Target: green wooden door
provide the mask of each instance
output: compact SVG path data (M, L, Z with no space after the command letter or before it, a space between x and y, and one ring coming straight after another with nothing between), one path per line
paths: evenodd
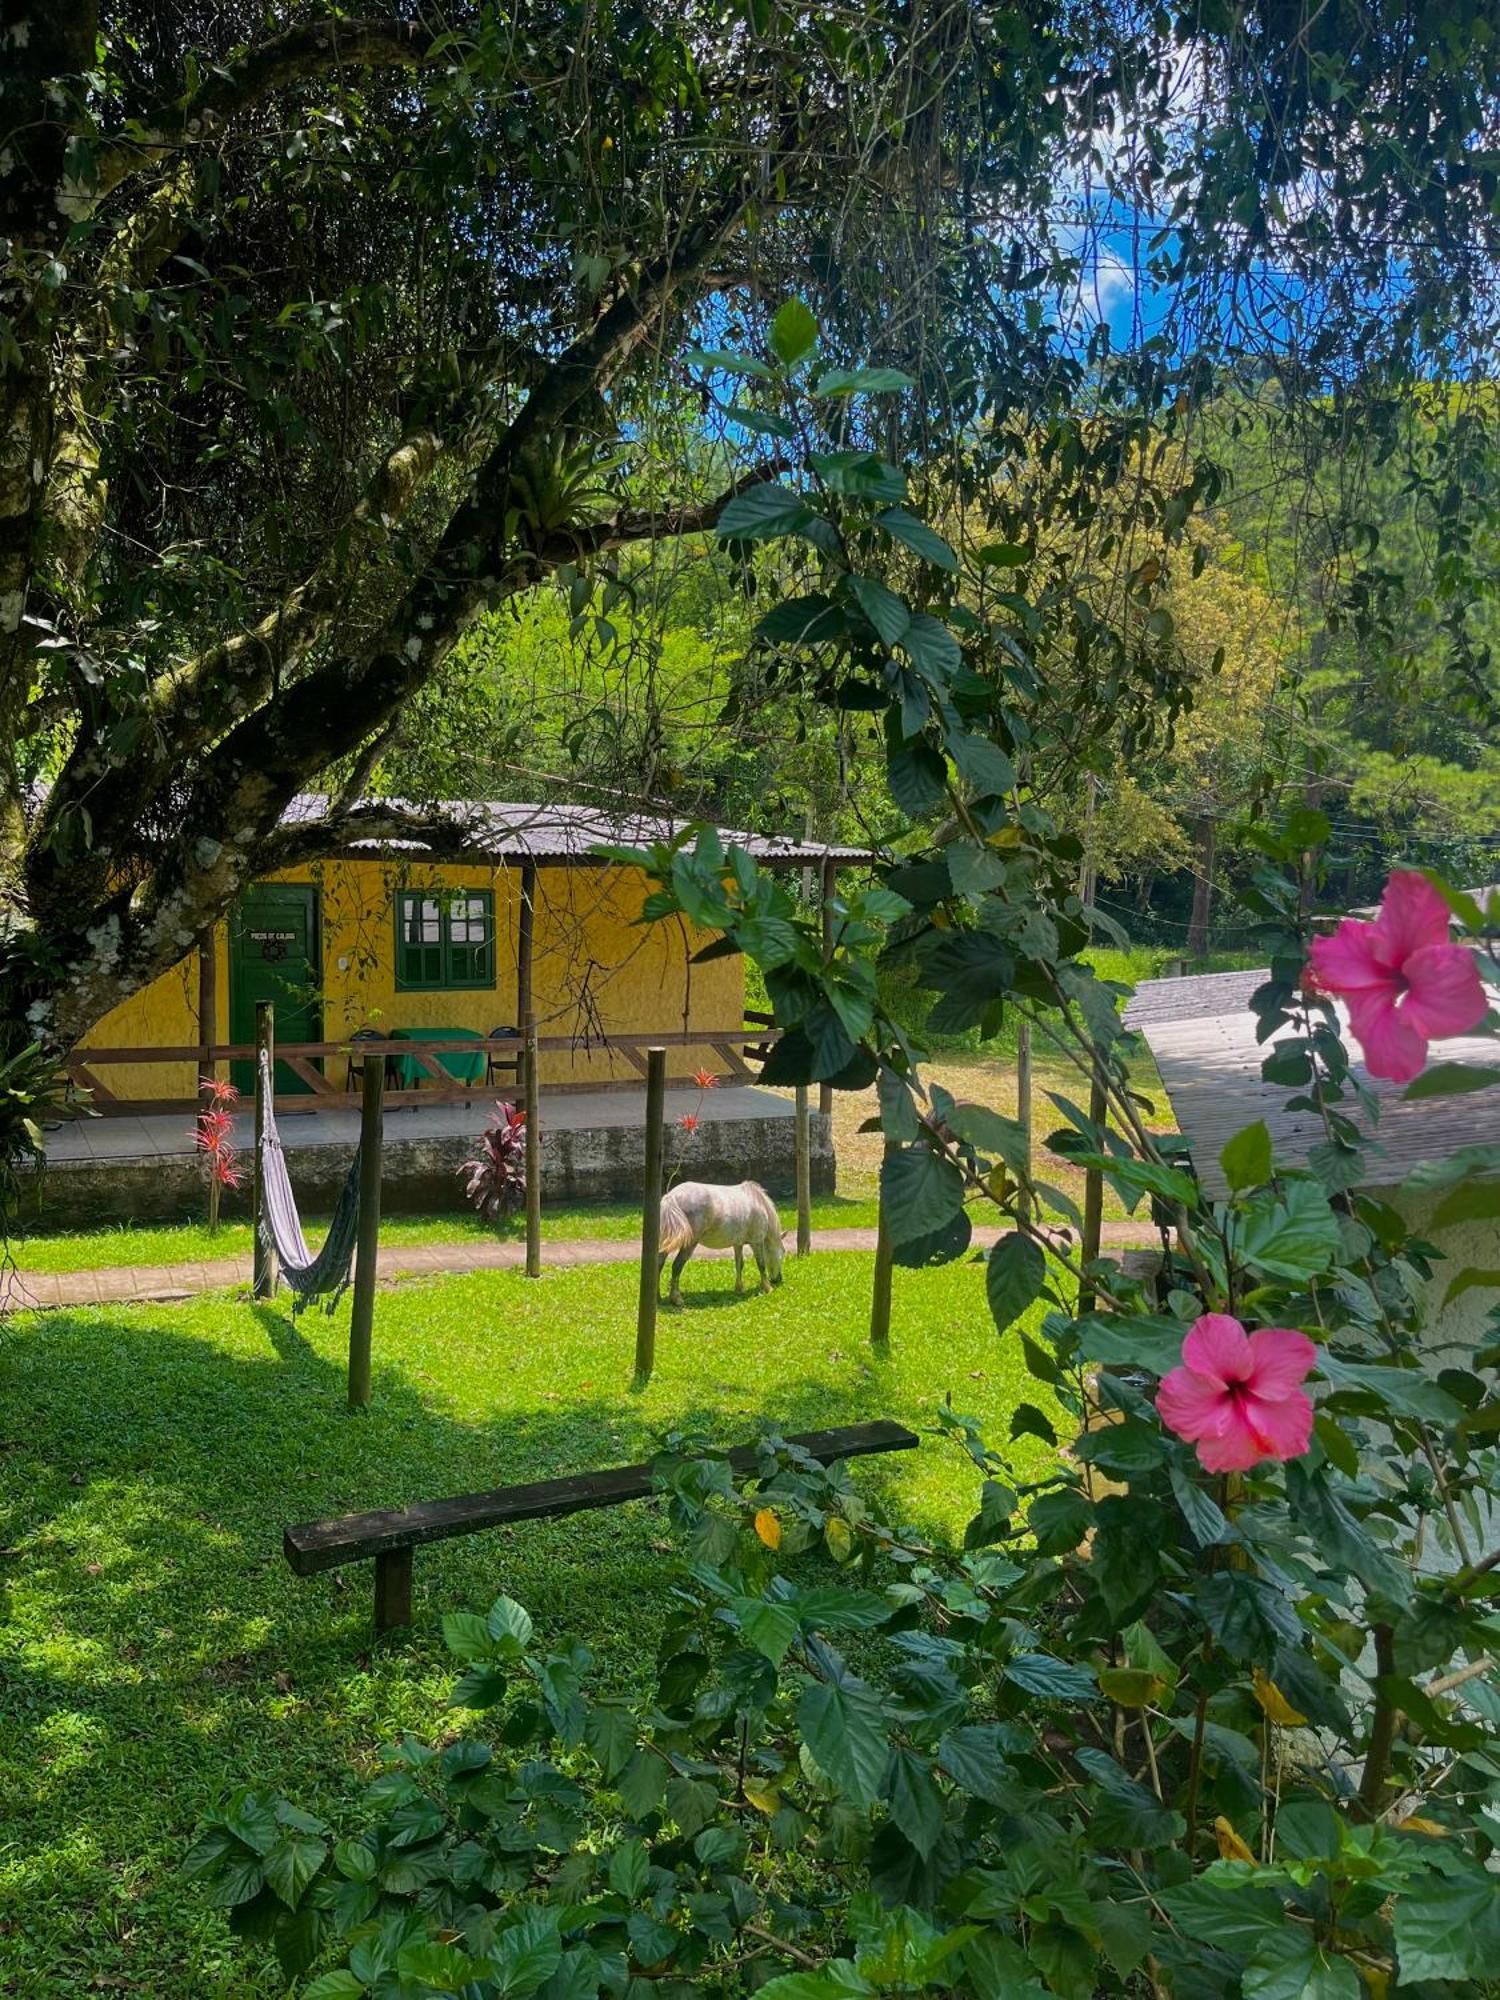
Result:
M236 1043L254 1043L256 1003L265 999L274 1003L276 1043L281 1044L321 1040L321 949L318 890L312 886L268 884L249 891L233 913L230 925L230 1040ZM307 1093L311 1087L281 1063L276 1064L275 1088L278 1093ZM232 1064L232 1078L242 1093L254 1092L254 1069L250 1061Z

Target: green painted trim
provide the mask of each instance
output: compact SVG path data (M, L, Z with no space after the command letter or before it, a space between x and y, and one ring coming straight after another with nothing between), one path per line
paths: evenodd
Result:
M451 890L398 890L393 901L393 924L395 944L393 983L395 992L497 991L496 960L496 928L493 890L486 888L463 888ZM489 960L487 977L457 979L451 974L452 954L457 950L472 951L472 945L455 945L448 933L449 899L461 896L484 903L488 932L486 948ZM403 937L403 910L409 903L435 899L440 905L442 936L436 946L412 944ZM440 954L441 977L436 980L412 979L403 975L404 953L435 950Z

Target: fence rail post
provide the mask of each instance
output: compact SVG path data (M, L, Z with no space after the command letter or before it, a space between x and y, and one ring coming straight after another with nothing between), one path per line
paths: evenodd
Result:
M877 1239L874 1259L870 1322L870 1344L878 1350L889 1348L892 1300L893 1249L882 1174L882 1182L878 1211ZM885 1159L891 1158L897 1149L887 1140L885 1147Z
M1024 1135L1028 1180L1032 1169L1033 1133L1032 1102L1032 1052L1030 1023L1022 1019L1017 1029L1017 1121ZM1031 1219L1031 1198L1024 1185L1017 1196L1017 1218L1024 1224Z
M277 1281L277 1264L274 1251L264 1237L262 1228L263 1194L261 1171L262 1148L270 1096L274 1096L275 1038L273 1001L257 1001L255 1011L255 1027L254 1170L252 1180L252 1295L256 1300L274 1297Z
M811 1254L811 1185L809 1088L805 1083L795 1087L795 1156L797 1221L796 1230L796 1250L799 1257Z
M527 1014L524 1021L523 1088L525 1168L526 1276L536 1279L541 1275L541 1178L540 1159L538 1054L535 1015Z
M362 1066L362 1092L358 1229L350 1331L348 1374L348 1401L351 1408L367 1406L371 1399L373 1326L380 1226L385 1057L367 1056Z
M1100 1254L1102 1233L1103 1175L1099 1168L1091 1167L1085 1170L1081 1255L1081 1263L1085 1270ZM1089 1108L1089 1121L1102 1132L1108 1116L1108 1102L1102 1063L1096 1053L1092 1066ZM1092 1311L1095 1301L1095 1290L1085 1277L1080 1283L1076 1312L1080 1317Z
M654 1369L655 1337L659 1302L661 1217L666 1060L666 1047L657 1046L647 1049L645 1154L641 1256L634 1374L638 1384L648 1381Z
M820 870L820 925L822 958L825 966L831 962L835 954L834 921L832 902L837 882L837 866L832 857L825 856ZM834 1096L832 1085L824 1081L819 1087L818 1109L822 1115L832 1115Z

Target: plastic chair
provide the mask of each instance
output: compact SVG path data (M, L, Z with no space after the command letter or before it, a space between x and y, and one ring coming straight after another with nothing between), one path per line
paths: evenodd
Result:
M487 1091L492 1085L501 1069L513 1072L519 1082L521 1058L519 1052L513 1056L501 1056L494 1044L510 1041L519 1042L521 1037L519 1028L513 1025L492 1028L487 1037L485 1083Z
M352 1045L387 1040L387 1031L372 1027L366 1027L354 1032L350 1039L351 1047L347 1060L346 1089L353 1092L357 1074L362 1088L365 1058L356 1056ZM386 1085L391 1085L393 1071L393 1060L388 1054L384 1059Z

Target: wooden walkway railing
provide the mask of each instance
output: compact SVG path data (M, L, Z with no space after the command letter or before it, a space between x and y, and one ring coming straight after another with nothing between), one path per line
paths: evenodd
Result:
M396 1060L420 1070L432 1082L385 1092L386 1108L471 1102L493 1088L493 1081L456 1082L438 1058L457 1053L484 1060L488 1068L509 1072L520 1090L521 1037L492 1036L481 1039L351 1039L276 1044L276 1060L307 1086L306 1092L277 1094L276 1110L290 1112L360 1108L360 1091L350 1087L352 1069L370 1061ZM77 1092L88 1092L92 1110L104 1116L163 1114L196 1110L199 1099L120 1097L97 1074L113 1066L188 1063L203 1067L255 1060L254 1044L80 1047L68 1059L67 1072ZM623 1056L643 1079L647 1069L645 1051L652 1046L712 1048L737 1083L755 1080L748 1059L763 1058L776 1033L764 1026L634 1034L609 1034L587 1039L565 1035L538 1036L537 1052ZM342 1089L317 1064L330 1061L346 1064ZM586 1084L549 1086L553 1091L596 1088Z

